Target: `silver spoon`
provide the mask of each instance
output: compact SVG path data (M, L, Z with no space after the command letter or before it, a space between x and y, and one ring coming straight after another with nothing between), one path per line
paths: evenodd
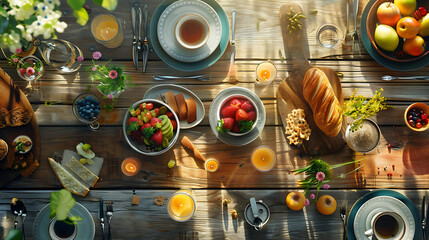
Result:
M251 209L253 213L254 219L254 227L257 231L261 230L263 226L262 225L262 220L259 218L258 209L257 207L255 198L251 197L253 198L250 198Z
M14 225L14 229L16 229L18 224L18 217L22 218L21 219L21 224L23 236L23 239L25 239L24 224L24 223L26 216L27 210L23 201L16 198L13 198L10 205L11 211L16 217L15 218Z
M389 81L397 79L408 80L429 80L429 76L415 76L403 77L399 77L387 75L385 75L380 78L385 81Z

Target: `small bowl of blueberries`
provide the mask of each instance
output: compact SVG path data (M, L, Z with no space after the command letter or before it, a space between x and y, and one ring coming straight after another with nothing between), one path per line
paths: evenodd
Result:
M82 122L87 124L91 130L97 130L100 126L98 120L101 116L102 113L100 105L100 98L95 95L91 93L82 93L74 99L73 103L73 107L72 109L75 116L78 120Z

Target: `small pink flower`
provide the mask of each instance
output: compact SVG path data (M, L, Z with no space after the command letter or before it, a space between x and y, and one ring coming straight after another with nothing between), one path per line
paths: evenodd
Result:
M18 54L22 52L22 48L18 48L17 50L16 48L16 53Z
M316 175L316 179L319 181L323 181L325 178L325 174L322 172L318 172Z
M315 199L315 195L314 194L310 194L310 198L313 199Z
M26 69L26 73L30 76L34 74L35 72L34 68L30 67L29 67Z
M94 66L93 68L92 66L92 71L96 71L97 69L98 68Z
M98 60L100 58L101 58L102 55L101 52L97 51L93 53L93 59Z
M82 56L78 56L77 59L78 62L82 62L84 59L84 57Z
M107 98L108 96L108 99L113 99L114 98L112 94L108 94Z
M322 186L324 190L325 188L326 190L330 188L330 185L326 184L325 184Z
M15 63L16 63L20 60L18 58L14 58L13 61Z
M310 204L310 203L309 199L306 199L304 204L305 206L309 206Z
M24 75L26 71L25 70L24 68L20 68L19 71L20 74L23 75Z
M115 70L111 70L109 73L109 77L112 79L113 79L117 78L118 74Z

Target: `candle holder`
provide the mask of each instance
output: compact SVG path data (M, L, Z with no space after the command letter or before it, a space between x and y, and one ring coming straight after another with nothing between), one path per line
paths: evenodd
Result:
M259 171L263 172L267 172L269 171L275 166L277 159L275 152L269 147L264 145L261 145L253 150L251 154L251 162L254 167Z
M108 48L114 48L118 47L122 44L123 40L123 29L122 25L113 15L109 14L99 14L92 20L91 25L91 32L94 38L97 42L102 44Z
M124 159L121 165L121 169L124 175L125 174L127 176L133 176L137 175L140 171L141 167L141 161L138 159L133 157L129 157Z
M196 211L196 202L195 197L192 190L190 189L181 189L175 193L170 197L168 201L168 205L167 209L170 217L174 220L180 222L185 222L192 218L194 215Z
M205 166L205 170L209 172L216 172L218 170L219 166L219 162L215 159L208 159L207 161L206 159L204 166Z
M276 78L277 74L277 69L275 65L270 61L264 61L257 66L256 71L256 76L257 76L256 80L256 84L259 85L268 85Z

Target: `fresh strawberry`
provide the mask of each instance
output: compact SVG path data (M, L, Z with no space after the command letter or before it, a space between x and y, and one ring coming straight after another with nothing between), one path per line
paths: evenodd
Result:
M174 116L172 112L167 112L166 114L169 119L174 119Z
M255 111L252 111L248 112L248 120L251 121L255 121L256 117L256 115Z
M159 114L159 108L155 108L153 109L155 112L157 117Z
M139 126L139 119L136 117L131 117L127 120L126 125L127 123L127 130L130 131L134 131L138 130Z
M225 107L221 110L221 113L224 118L225 117L234 117L236 113L239 108L235 106L227 106Z
M223 121L223 128L226 129L231 130L233 126L234 122L234 119L229 117L228 118L224 118L222 119Z
M253 111L254 109L254 108L251 102L250 101L246 101L242 104L241 109L242 109L247 112Z
M240 108L240 107L242 104L240 100L238 99L234 99L230 102L230 106L234 106Z
M154 145L159 146L162 144L162 133L160 130L158 131L153 135L152 134L151 141Z
M142 112L143 110L144 112L145 106L147 104L143 103L139 105L139 108Z
M240 133L241 126L236 122L234 121L233 127L232 127L231 131L235 133Z
M177 128L177 122L174 120L170 120L171 123L173 127L173 130L176 130Z
M146 103L146 104L145 108L149 110L152 110L154 106L153 107L153 103Z
M152 114L149 112L147 112L146 115L147 119L150 120L152 119Z
M152 127L150 123L146 123L142 125L144 126L141 127L142 132L143 130L143 129Z
M238 109L235 115L235 120L238 122L242 121L246 121L248 120L248 116L247 112L246 112L242 109Z
M162 125L161 124L162 120L161 122L161 119L154 117L150 120L150 122L151 126L157 129L160 129Z

